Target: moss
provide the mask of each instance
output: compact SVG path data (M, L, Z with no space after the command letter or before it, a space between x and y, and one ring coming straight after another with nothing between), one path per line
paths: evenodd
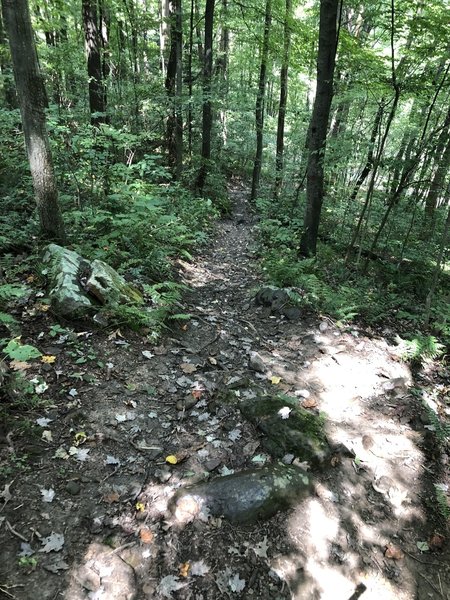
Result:
M324 432L324 417L307 411L298 405L298 400L290 397L281 396L263 396L242 402L239 407L244 416L256 425L265 435L262 442L266 450L275 457L281 457L288 453L292 453L301 460L306 460L316 467L321 466L329 453L329 449ZM286 406L291 409L289 417L284 420L278 412Z

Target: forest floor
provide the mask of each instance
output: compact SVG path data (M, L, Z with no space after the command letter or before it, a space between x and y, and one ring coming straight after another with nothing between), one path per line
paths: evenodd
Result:
M445 460L431 441L421 405L410 386L429 387L440 373L422 373L420 382L415 381L393 340L355 326L340 330L331 320L307 313L294 323L254 305L254 295L262 284L255 249L255 220L246 207L246 189L236 179L229 188L235 206L231 217L220 222L211 245L192 263L179 262L180 277L190 286L185 311L193 315L153 347L140 335L78 328L76 335L48 335L54 322L50 313L27 308L24 325L30 329L24 338L57 361L33 367L49 387L42 395L52 400L44 409L28 410L30 429L17 432L9 421L2 424L0 530L0 597L21 600L113 600L163 598L206 600L226 598L352 600L450 599L450 551L445 527L437 512L433 483L449 484ZM239 413L239 399L251 396L256 390L293 395L310 410L325 412L327 436L332 445L348 450L333 457L315 477L315 493L290 509L256 525L238 526L217 517L178 525L167 508L174 491L204 477L241 471L272 460L261 447L261 434ZM257 372L249 367L250 352L258 352L264 364ZM237 401L229 404L223 399L232 389ZM178 463L171 465L164 458L177 454Z

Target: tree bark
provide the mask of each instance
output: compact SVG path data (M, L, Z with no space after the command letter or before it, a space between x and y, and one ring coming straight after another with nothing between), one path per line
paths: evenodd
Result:
M300 244L300 253L304 256L312 256L316 254L317 239L324 192L324 175L323 164L325 152L327 131L333 92L333 83L337 42L337 17L339 0L321 0L320 7L319 44L317 62L317 90L309 129L308 142L308 152L306 206L304 222L304 230Z
M205 36L204 51L203 74L203 99L202 122L202 150L201 154L202 162L198 176L196 186L200 194L202 194L209 169L209 163L211 156L212 111L212 98L211 100L212 84L213 48L213 30L214 10L215 0L206 0L205 17Z
M263 140L264 118L265 98L267 75L267 67L269 48L269 43L271 23L272 16L271 11L271 0L266 0L264 29L258 89L256 101L255 117L256 127L256 151L252 179L252 185L250 199L251 203L255 200L258 194L260 181L262 161Z
M180 177L182 169L183 149L183 129L182 106L182 13L181 0L171 0L169 8L170 30L170 36L171 46L169 59L167 67L166 88L169 99L170 105L169 109L170 113L167 121L167 132L166 130L169 162L177 179Z
M82 0L82 15L87 55L87 68L89 80L88 88L89 90L89 105L91 116L91 124L97 126L101 123L107 123L106 108L107 104L106 93L102 74L101 47L101 38L98 21L97 8L96 0Z
M277 199L282 184L283 172L284 144L285 119L287 102L288 88L288 73L291 37L291 26L292 0L286 0L285 9L284 36L284 41L283 58L280 76L280 92L278 116L276 144L276 175L274 189L274 195Z
M17 92L20 108L25 141L37 206L41 230L44 235L50 239L64 243L66 238L58 200L58 193L54 174L51 154L46 126L45 109L46 96L43 79L40 72L27 0L2 0L3 19L8 36L10 46Z

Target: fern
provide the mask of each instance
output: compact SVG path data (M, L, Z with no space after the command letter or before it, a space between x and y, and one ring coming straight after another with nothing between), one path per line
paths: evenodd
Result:
M436 496L437 506L438 504L439 511L442 516L446 521L450 519L450 506L445 492L442 488L440 484L434 484Z
M411 362L417 362L422 363L423 361L437 358L443 354L445 350L445 346L438 341L434 336L419 334L411 340L402 340L404 347L402 358L406 361Z

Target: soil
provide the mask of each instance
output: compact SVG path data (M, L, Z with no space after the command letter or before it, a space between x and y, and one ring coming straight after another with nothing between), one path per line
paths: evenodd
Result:
M449 484L447 447L439 445L419 396L431 399L448 392L448 370L414 373L401 361L392 330L380 335L360 327L339 328L327 317L305 312L292 321L255 304L254 297L263 284L256 249L256 222L246 204L247 189L237 179L229 185L234 207L231 217L219 223L214 241L191 263L178 261L179 276L190 288L183 309L191 318L180 322L154 347L146 337L123 330L101 331L85 325L72 334L50 332L57 321L36 302L23 306L23 341L37 346L45 355L57 357L53 363L34 362L25 374L40 376L46 385L36 406L11 416L2 424L0 532L0 597L21 600L71 600L220 599L224 598L408 600L450 599L450 554L447 525L437 506L434 484L442 484L444 498ZM260 392L293 396L308 410L325 414L327 439L333 451L323 468L313 471L314 493L271 519L248 526L234 525L219 517L179 524L169 510L170 500L179 487L274 461L263 449L263 433L241 415L238 402ZM257 351L261 363L249 359Z

